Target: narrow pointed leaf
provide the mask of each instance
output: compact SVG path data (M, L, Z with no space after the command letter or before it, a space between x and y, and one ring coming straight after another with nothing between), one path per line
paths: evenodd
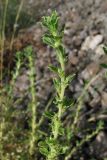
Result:
M58 73L58 68L52 65L51 64L48 68L53 72Z
M107 69L107 64L102 63L101 65L100 63L101 67L102 67Z
M104 46L103 49L105 53L106 55L107 53L107 46Z

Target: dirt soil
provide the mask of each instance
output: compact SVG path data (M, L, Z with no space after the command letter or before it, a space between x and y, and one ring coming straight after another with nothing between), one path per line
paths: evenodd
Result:
M70 85L66 94L71 98L72 97L76 100L81 93L85 82L91 80L93 76L95 79L88 89L87 93L85 94L83 107L79 124L78 124L81 129L86 129L88 125L92 124L92 126L95 126L99 119L104 120L105 124L104 130L99 133L92 141L83 147L82 156L81 160L91 160L91 156L93 159L102 160L107 157L107 114L106 116L107 108L107 82L106 71L100 67L101 63L107 63L107 57L104 53L102 48L107 42L107 0L53 0L26 0L25 7L34 12L37 23L27 29L20 31L18 36L15 41L14 46L17 50L21 49L29 44L32 44L36 55L35 63L37 75L37 84L38 99L42 102L40 110L45 106L48 101L50 96L53 92L52 81L52 74L48 69L48 65L51 63L56 64L55 55L54 51L50 48L44 45L41 40L41 36L43 35L44 31L39 22L41 20L41 16L49 14L53 9L57 10L61 18L61 23L65 25L64 44L66 49L66 53L68 57L68 62L66 68L66 72L70 74L75 72L76 76L74 80ZM26 93L28 85L27 72L25 69L22 74L17 81L16 88L17 88L16 93Z

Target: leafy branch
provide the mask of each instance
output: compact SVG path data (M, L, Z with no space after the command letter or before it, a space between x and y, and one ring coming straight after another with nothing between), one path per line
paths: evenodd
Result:
M62 41L64 30L64 28L60 28L59 25L59 19L58 15L56 11L54 11L51 16L49 16L43 17L42 21L42 25L46 27L48 33L46 33L43 37L43 42L55 49L56 54L56 58L59 64L59 67L56 67L52 65L48 68L57 75L57 77L53 79L54 86L56 90L56 95L54 103L55 103L57 110L57 112L50 113L48 112L46 116L50 119L51 119L51 133L49 137L45 139L45 142L43 141L39 143L40 151L43 155L45 155L47 160L49 160L58 159L59 155L64 153L66 148L61 144L59 139L63 136L64 132L63 124L61 119L63 115L64 112L66 111L67 107L71 105L71 101L69 101L69 105L67 99L65 96L65 90L69 84L72 79L73 79L74 75L66 76L65 71L65 67L67 59L66 56L64 47Z

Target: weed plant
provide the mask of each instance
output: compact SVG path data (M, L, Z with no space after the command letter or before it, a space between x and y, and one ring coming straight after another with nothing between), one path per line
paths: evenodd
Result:
M91 81L86 84L81 94L76 103L75 104L72 98L67 98L66 94L66 90L69 85L75 77L75 74L69 75L66 74L65 69L67 62L67 58L65 49L63 44L64 28L59 25L59 16L55 10L50 16L43 17L42 24L47 30L46 34L43 35L43 42L51 47L55 50L56 60L59 64L57 66L51 65L49 67L50 71L57 75L53 78L53 82L55 90L55 96L53 101L53 96L45 107L46 108L42 111L42 115L39 115L38 112L39 105L36 92L36 77L35 62L35 58L32 47L29 46L21 51L17 52L15 58L15 68L11 75L11 80L6 84L2 82L2 87L0 91L0 160L36 160L42 158L49 160L56 160L60 159L65 160L73 159L75 154L78 150L82 150L82 145L90 140L97 135L99 131L103 129L103 122L99 122L94 130L85 131L85 136L79 140L77 140L78 135L81 129L77 125L80 119L80 114L82 109L84 97L89 87L96 79L94 76ZM28 70L29 87L28 92L30 97L27 106L23 111L17 108L21 102L23 106L24 101L23 97L19 98L15 98L15 85L25 62ZM4 21L2 37L3 42L4 44L5 30L6 25ZM43 128L47 127L44 122L48 119L49 121L48 128L43 132ZM21 116L24 115L25 119L20 122L19 118L15 118ZM2 47L1 62L4 50L4 46L2 43ZM52 100L54 108L49 109L50 104L51 106ZM70 122L69 124L66 117L70 116ZM7 8L8 0L5 8L5 13L7 12ZM13 40L15 35L16 30L14 30L13 35ZM6 13L4 15L4 20L5 20ZM25 123L29 124L25 127ZM3 80L2 75L0 80ZM18 18L16 18L17 23ZM103 63L102 65L106 67Z
M44 139L46 140L39 142L40 151L46 158L48 160L56 160L61 158L60 155L65 155L65 160L66 160L70 159L77 150L79 148L86 142L90 140L93 137L102 129L103 124L101 121L98 125L98 126L95 131L94 131L90 134L86 135L83 140L79 141L76 141L76 145L74 147L71 141L75 141L73 139L78 132L77 124L79 120L79 114L80 114L83 101L84 95L90 84L93 80L86 85L80 97L78 98L77 103L77 107L76 111L72 125L68 128L64 128L63 122L62 119L64 113L67 112L68 107L74 107L75 105L72 100L73 99L67 99L66 95L65 97L65 92L67 87L74 77L74 73L73 75L66 75L65 71L65 67L67 62L67 59L64 47L62 41L64 30L64 28L59 27L59 18L57 12L53 12L51 16L49 16L43 17L42 24L44 26L47 28L47 32L43 37L43 42L47 44L54 49L55 49L56 54L56 58L59 64L59 66L52 66L54 65L49 66L50 70L55 73L57 77L53 79L54 86L56 90L56 94L54 102L55 106L56 104L57 112L47 112L46 115L51 121L50 128L50 132L49 136ZM67 134L69 136L66 136L66 131L68 131ZM67 145L66 141L67 142L69 143Z
M21 55L20 53L22 52L17 52L16 55L16 66L15 70L12 74L12 79L10 83L11 84L5 84L5 85L2 89L1 87L0 96L0 111L1 109L0 116L1 114L0 123L0 149L1 147L0 152L0 159L6 159L6 157L8 157L7 160L9 157L8 153L4 151L5 146L12 142L9 142L9 137L12 140L14 136L13 131L14 127L11 127L12 123L11 121L12 119L12 115L14 112L14 106L13 108L14 102L14 97L13 99L14 95L14 88L16 80L19 75L21 66Z
M29 141L29 152L31 156L34 152L36 145L35 147L35 142L37 142L37 101L36 97L35 82L35 74L34 61L34 57L31 55L33 55L32 52L32 47L28 47L25 49L25 53L28 59L28 64L30 69L29 73L30 87L31 97L31 101L29 105L29 109L31 112L31 126L30 125L31 130L29 138L30 138Z

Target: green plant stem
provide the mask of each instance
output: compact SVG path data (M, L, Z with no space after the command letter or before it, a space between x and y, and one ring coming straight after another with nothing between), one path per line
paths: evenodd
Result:
M63 77L61 80L61 89L60 100L62 101L64 97L65 89L65 87L63 85ZM63 105L59 104L58 107L59 111L58 112L58 117L60 121L61 119L63 107Z
M60 90L59 97L59 101L63 102L61 101L63 101L65 90L65 86L63 85L64 79L64 77L61 77ZM57 114L59 123L61 120L62 113L63 111L63 107L62 103L61 104L58 104L58 113ZM55 128L56 130L54 132L54 138L57 139L59 134L59 128L56 126ZM60 62L61 70L64 71L64 61L60 61L59 64ZM58 124L54 124L56 125Z
M12 61L11 63L12 59L12 49L14 41L14 39L17 27L16 26L18 22L20 15L24 2L24 0L21 0L17 13L15 20L15 22L13 28L12 36L10 42L10 46L9 59L10 61L8 65L8 77L10 74L10 68Z
M58 15L55 10L50 17L49 16L43 17L43 19L42 24L47 28L48 32L43 37L43 42L55 49L56 54L56 58L59 65L60 66L56 67L52 65L49 67L52 72L56 73L57 77L53 79L55 89L56 89L55 103L56 105L57 111L53 113L52 114L48 113L48 116L51 120L51 132L50 136L46 138L45 142L40 143L40 152L45 155L47 160L57 160L59 156L59 155L63 153L65 148L60 143L60 138L63 137L64 133L64 131L63 124L61 119L63 115L63 114L66 110L68 108L66 107L71 105L71 103L68 104L67 98L64 96L66 87L68 86L70 81L72 80L72 76L66 76L65 72L66 56L62 41L64 28L63 27L61 28L60 29L58 21L59 19Z
M30 86L31 96L32 98L30 106L31 108L31 117L32 115L31 122L31 133L30 138L29 151L30 155L33 155L35 148L35 143L37 139L37 130L36 130L38 127L36 122L37 120L37 104L38 106L36 97L35 84L35 79L34 74L35 76L35 70L33 60L32 54L31 56L28 56L29 64L30 71L29 74Z
M84 143L88 142L95 136L99 133L100 130L101 132L102 128L102 124L101 126L99 125L96 129L96 130L92 132L92 133L88 135L84 138L82 139L80 143L78 143L75 147L74 146L72 150L71 148L71 152L65 157L65 160L70 160L74 154Z
M21 0L21 2L19 6L19 8L17 12L16 18L15 19L15 23L14 23L12 37L10 43L10 52L12 49L13 44L16 31L16 26L18 22L20 15L24 2L24 0Z
M94 81L100 76L98 75L97 75L91 79L86 85L83 90L79 98L78 99L77 104L77 108L75 116L73 123L71 127L72 131L74 132L74 131L76 127L76 125L79 119L79 115L82 107L83 101L84 95L85 97L86 92Z
M3 72L3 61L4 47L5 37L5 33L6 19L7 9L9 0L5 0L5 5L3 19L3 23L2 27L1 40L2 44L1 45L1 50L0 63L0 81L2 87Z
M59 56L60 52L61 54L60 47L56 49L56 54L58 58L60 66L59 69L64 73L64 76L61 77L62 76L58 76L60 77L60 88L59 86L60 89L57 93L57 94L59 97L58 101L59 100L61 102L63 102L64 97L65 89L66 88L64 84L65 80L65 75L64 71L65 73L65 63L63 58ZM58 107L57 105L58 111L55 115L57 122L52 122L54 123L53 126L54 124L53 136L54 140L58 140L59 132L61 126L57 124L57 123L61 124L62 122L61 123L61 118L63 114L63 103L58 103ZM47 160L56 160L58 159L57 155L54 155L53 157L54 147L50 147L50 153L47 158Z

